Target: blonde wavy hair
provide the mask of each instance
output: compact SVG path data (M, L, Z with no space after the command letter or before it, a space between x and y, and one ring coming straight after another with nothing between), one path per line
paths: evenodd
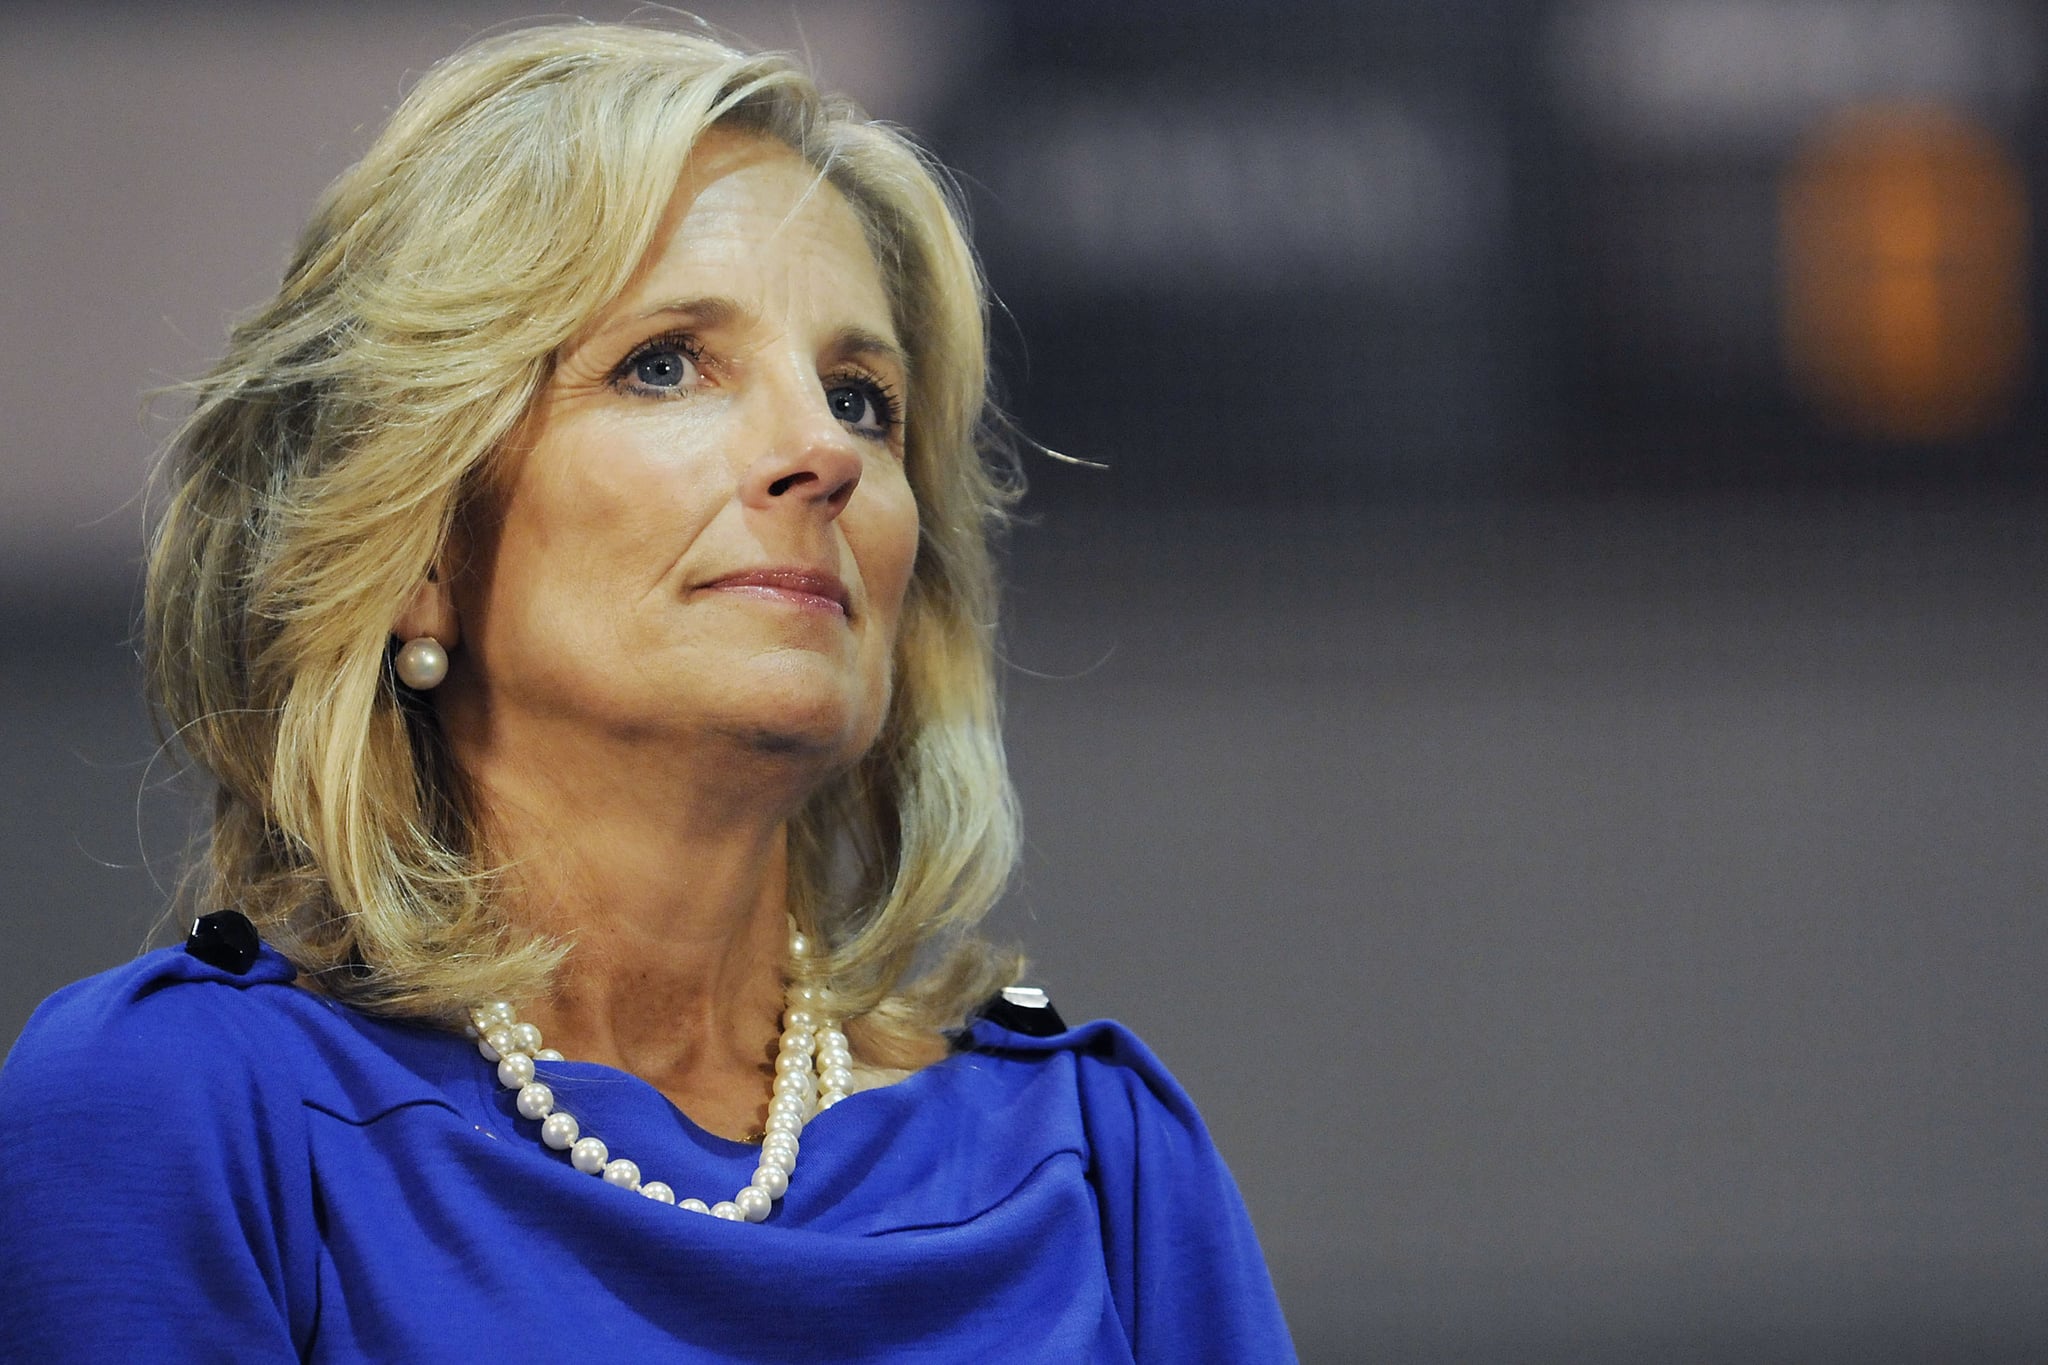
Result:
M515 932L497 906L498 875L430 709L396 686L389 663L391 627L552 371L554 352L620 292L649 247L694 143L715 125L787 144L847 198L864 226L918 383L906 424L907 470L920 512L920 544L899 632L892 706L872 751L817 792L790 827L792 914L825 950L818 983L882 1053L954 1024L1019 966L971 933L1009 879L1018 831L1001 741L993 658L996 586L990 542L1017 490L986 396L985 289L944 179L906 138L818 88L790 57L743 52L706 36L640 27L572 24L527 28L474 44L430 70L367 152L322 198L274 300L237 329L170 446L146 595L146 658L152 697L170 734L217 785L208 849L188 879L187 903L240 910L323 990L370 1012L451 1022L478 999L532 999L574 945Z

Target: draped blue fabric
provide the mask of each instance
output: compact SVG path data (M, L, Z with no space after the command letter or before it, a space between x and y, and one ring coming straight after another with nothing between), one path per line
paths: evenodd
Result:
M592 1361L1268 1362L1295 1356L1236 1187L1185 1093L1132 1033L1106 1021L1037 1040L980 1021L957 1053L893 1086L859 1093L810 1122L789 1193L763 1225L732 1224L659 1204L577 1172L542 1143L467 1039L371 1018L291 985L292 966L266 946L252 971L238 978L173 948L71 986L41 1006L0 1072L0 1342L8 1359L52 1361L253 1360ZM648 1084L605 1066L541 1064L560 1106L653 1178L712 1203L747 1184L759 1150L704 1133Z

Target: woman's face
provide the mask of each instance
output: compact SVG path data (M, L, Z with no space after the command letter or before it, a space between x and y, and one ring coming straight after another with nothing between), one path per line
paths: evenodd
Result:
M480 711L493 738L570 745L597 735L632 741L703 735L845 763L873 742L889 701L893 641L918 542L917 508L904 471L902 419L910 379L879 273L852 208L791 151L758 137L716 132L701 141L649 254L625 291L567 346L510 455L507 473L468 531L471 551L453 586L462 644L443 702Z

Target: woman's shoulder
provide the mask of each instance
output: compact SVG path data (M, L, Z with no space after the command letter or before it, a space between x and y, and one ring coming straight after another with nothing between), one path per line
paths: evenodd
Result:
M322 1069L306 1064L335 1027L324 1002L295 985L292 964L252 940L247 959L231 969L181 947L162 949L66 987L38 1008L8 1056L0 1083L9 1100L0 1128L29 1159L0 1163L0 1202L9 1219L0 1236L0 1269L12 1291L0 1305L0 1337L51 1359L159 1357L168 1342L213 1342L235 1358L278 1358L307 1340L317 1299L306 1083Z
M1100 1228L1105 1266L1125 1330L1142 1359L1292 1361L1293 1350L1242 1198L1193 1101L1157 1055L1129 1027L1104 1019L1068 1028L1053 1014L1025 1014L999 1009L984 1012L965 1037L976 1056L1068 1089Z
M278 1029L291 997L306 994L292 986L296 973L289 961L264 947L240 973L215 965L182 947L159 949L61 988L36 1009L7 1057L9 1089L47 1079L74 1086L87 1076L97 1078L138 1066L183 1077L258 1069L290 1031Z
M1208 1139L1195 1104L1164 1063L1131 1028L1113 1019L1098 1019L1068 1027L1041 992L1011 990L984 1006L961 1039L965 1048L982 1057L996 1059L1024 1074L1055 1072L1068 1087L1093 1132L1121 1120L1145 1123L1168 1122Z
M7 1056L3 1075L10 1099L36 1105L45 1116L70 1115L89 1123L107 1110L143 1106L168 1123L182 1113L204 1118L209 1127L254 1118L258 1095L269 1105L305 1103L347 1114L420 1096L419 1067L407 1065L406 1027L370 1020L298 983L298 972L284 955L251 939L245 956L224 955L195 943L156 950L62 988L38 1006Z

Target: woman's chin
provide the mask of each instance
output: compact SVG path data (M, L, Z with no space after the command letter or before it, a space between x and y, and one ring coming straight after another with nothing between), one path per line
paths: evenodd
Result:
M854 761L871 745L880 726L881 709L863 698L850 696L843 690L782 688L753 693L742 704L723 709L715 728L740 745L763 755L814 758L824 768L835 768Z

